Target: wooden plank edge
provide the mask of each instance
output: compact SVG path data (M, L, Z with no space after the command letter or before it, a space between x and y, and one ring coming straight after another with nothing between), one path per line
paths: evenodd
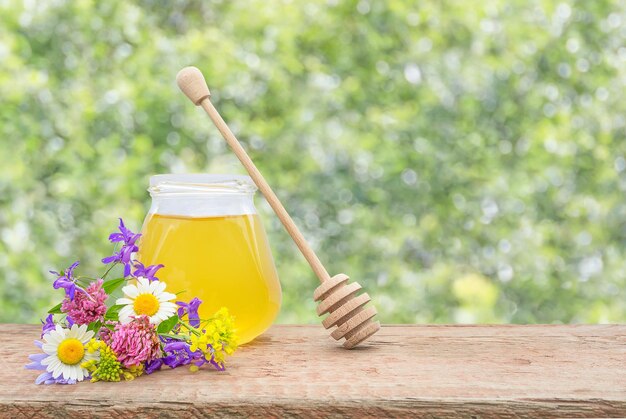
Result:
M0 402L1 417L23 418L55 418L68 416L78 418L106 418L119 417L132 418L136 417L147 418L204 417L231 417L235 416L258 417L323 417L334 416L357 417L435 417L441 418L486 416L529 417L555 418L560 417L626 417L626 400L614 400L592 399L588 400L486 399L444 399L404 399L374 401L370 400L334 400L325 402L302 400L279 399L270 403L262 402L212 403L208 404L188 402L115 403L115 401L78 399L71 402L29 402L11 401Z

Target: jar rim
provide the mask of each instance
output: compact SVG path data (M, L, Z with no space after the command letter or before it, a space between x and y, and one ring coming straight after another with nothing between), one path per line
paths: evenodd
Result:
M246 175L226 174L207 174L199 173L197 174L161 174L150 176L150 186L148 190L151 194L173 193L253 193L258 189L250 177Z

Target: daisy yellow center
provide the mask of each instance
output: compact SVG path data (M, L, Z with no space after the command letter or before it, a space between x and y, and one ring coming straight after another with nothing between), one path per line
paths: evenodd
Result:
M82 361L85 351L83 343L79 340L75 338L69 338L62 341L59 345L57 351L57 355L60 361L65 364L69 365L73 365L77 364Z
M141 315L153 316L159 309L160 305L158 299L152 294L140 294L135 298L133 306L136 314Z

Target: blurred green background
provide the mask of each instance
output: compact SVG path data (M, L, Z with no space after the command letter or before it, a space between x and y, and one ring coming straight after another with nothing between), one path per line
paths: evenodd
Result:
M101 269L98 260L112 250L106 238L122 215L130 227L138 230L149 205L148 182L150 174L190 172L237 173L244 172L206 116L179 92L173 79L180 68L193 63L204 71L218 108L333 273L345 272L361 283L374 298L383 322L514 322L626 322L626 131L626 5L613 1L305 1L67 1L23 2L0 0L0 322L36 322L61 291L51 292L49 269L61 269L80 258L84 272ZM268 233L285 295L279 322L317 322L311 296L317 281L262 197L256 200Z

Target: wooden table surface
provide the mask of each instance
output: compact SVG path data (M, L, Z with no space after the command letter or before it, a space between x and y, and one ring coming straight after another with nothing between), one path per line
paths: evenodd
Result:
M381 417L387 416L478 417L502 416L513 417L626 417L626 326L611 325L551 326L384 326L369 345L350 351L339 348L320 326L276 326L252 344L244 346L231 359L226 372L205 370L192 374L185 367L140 377L132 382L37 386L33 382L38 372L24 369L28 354L37 352L31 341L38 338L39 326L0 325L0 335L5 336L0 374L0 417L126 417L275 416L322 417L343 415Z

